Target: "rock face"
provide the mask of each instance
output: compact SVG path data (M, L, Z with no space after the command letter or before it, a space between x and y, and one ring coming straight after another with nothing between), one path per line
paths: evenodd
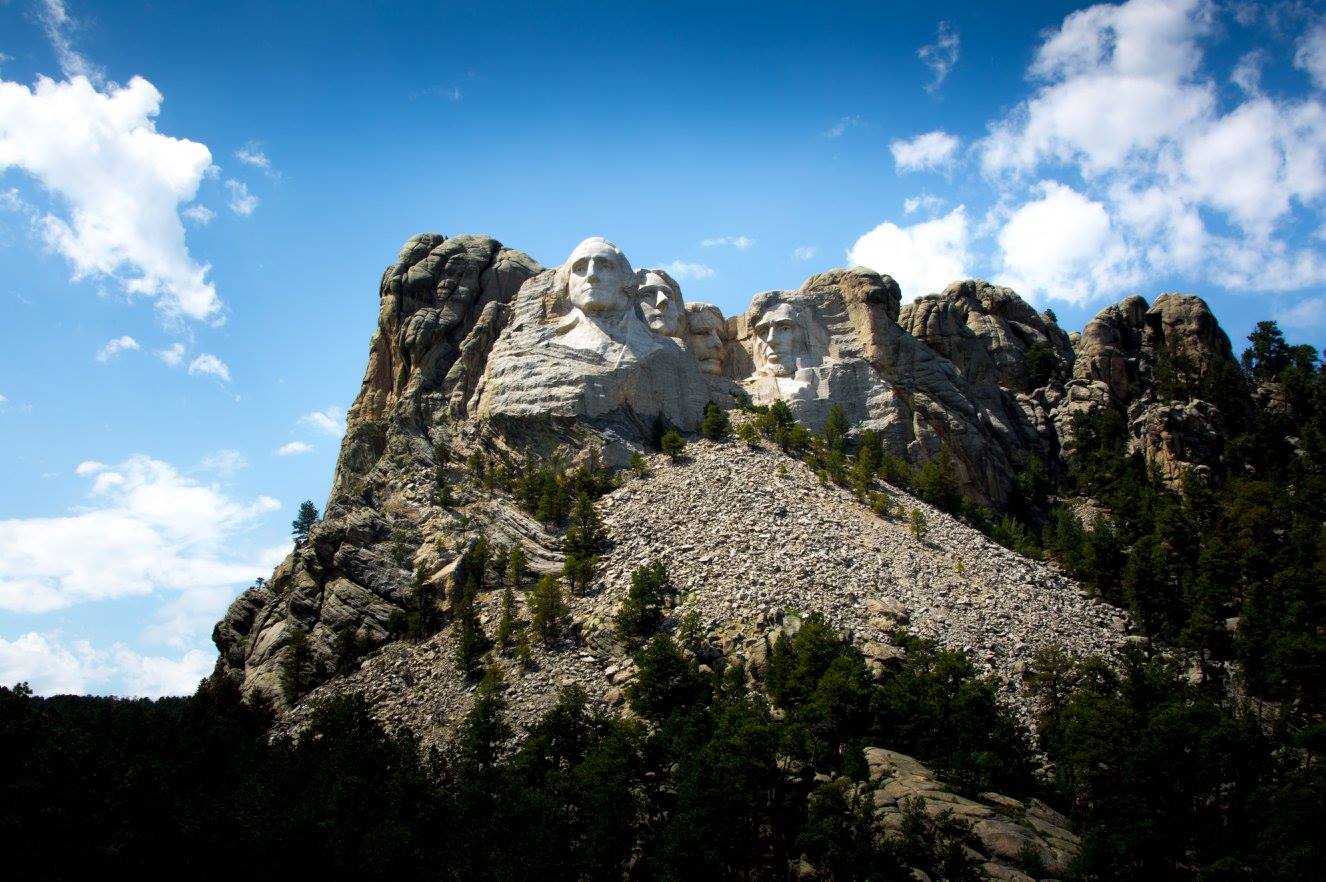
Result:
M1061 400L1053 406L1052 419L1061 442L1070 441L1073 415L1112 407L1125 412L1132 436L1132 446L1158 467L1165 478L1176 485L1189 470L1203 476L1218 466L1224 430L1241 412L1222 413L1215 403L1199 398L1223 379L1240 375L1229 341L1205 302L1194 295L1162 293L1149 308L1145 300L1135 295L1101 311L1085 328L1076 343L1072 377ZM1251 399L1225 397L1225 406L1243 412Z
M324 517L266 581L238 597L213 635L220 651L217 672L281 703L284 662L301 655L323 681L345 666L348 645L376 660L418 655L394 642L421 589L447 598L459 557L477 538L524 547L535 573L560 570L559 537L484 483L466 460L477 451L510 474L539 463L622 465L663 427L694 434L708 400L730 407L741 393L763 403L784 399L798 418L817 429L837 403L857 428L875 428L891 451L918 466L949 448L965 492L988 505L1002 505L1019 466L1031 456L1057 457L1076 412L1109 406L1126 410L1136 446L1175 479L1186 467L1213 468L1219 454L1222 415L1210 400L1162 398L1157 377L1180 377L1189 392L1233 362L1228 340L1199 298L1164 294L1151 307L1134 297L1097 315L1072 346L1063 331L1008 290L971 279L903 308L893 279L862 268L813 275L797 290L760 293L747 311L729 319L707 304L685 303L679 284L662 270L635 270L612 242L588 238L555 270L488 237L424 234L411 238L381 279L378 320L362 387L352 406ZM934 513L935 539L909 544L900 525L880 521L839 492L794 482L789 496L771 455L732 447L676 479L633 485L603 502L618 550L606 559L599 587L576 606L591 648L639 557L666 557L680 580L695 580L694 604L730 652L755 666L768 630L786 625L769 610L821 609L865 646L874 665L891 663L881 611L904 608L915 631L971 653L1017 688L1015 670L1045 638L1080 644L1083 651L1107 652L1118 622L1080 598L1073 586ZM427 713L463 712L463 694ZM698 523L725 530L690 534ZM953 573L955 554L969 575ZM776 581L758 578L776 564Z

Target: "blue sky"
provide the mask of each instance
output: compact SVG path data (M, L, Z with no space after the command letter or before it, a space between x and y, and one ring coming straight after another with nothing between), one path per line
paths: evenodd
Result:
M1276 317L1292 341L1326 345L1326 16L1310 3L943 4L893 11L880 4L310 4L0 0L0 681L30 680L37 690L158 694L190 690L214 661L209 629L233 596L281 557L298 502L326 498L343 418L362 377L381 271L413 232L487 233L551 266L589 234L613 238L637 266L668 266L690 300L709 300L731 315L760 290L796 287L809 273L857 262L898 277L906 300L971 275L1007 282L1073 330L1121 296L1181 290L1206 296L1239 349L1255 320Z

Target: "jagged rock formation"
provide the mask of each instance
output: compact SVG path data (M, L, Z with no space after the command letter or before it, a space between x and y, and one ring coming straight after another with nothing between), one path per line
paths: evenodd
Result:
M1233 412L1221 414L1218 404L1198 396L1218 393L1221 381L1239 371L1229 341L1205 302L1196 296L1169 293L1160 295L1150 308L1142 297L1132 296L1101 311L1085 328L1076 342L1072 378L1052 415L1061 443L1070 439L1073 414L1111 407L1126 413L1135 448L1144 453L1148 461L1157 465L1166 479L1176 484L1189 469L1203 475L1218 467L1223 433L1231 421L1247 414L1251 401L1223 396L1222 404Z
M892 451L918 466L949 448L966 493L997 508L1007 497L1015 471L1031 456L1058 457L1076 411L1101 407L1126 409L1137 446L1174 478L1187 467L1216 468L1222 413L1197 395L1207 378L1233 364L1228 341L1199 298L1165 294L1150 308L1138 297L1104 310L1075 341L1008 290L968 280L902 309L893 279L861 268L813 275L798 291L765 292L743 313L726 320L712 305L685 303L676 281L658 270L635 271L611 242L586 239L560 268L550 269L488 237L412 237L381 279L379 318L362 387L352 407L324 518L264 584L244 592L217 626L218 673L283 703L282 661L305 652L325 680L348 655L391 645L354 677L390 676L377 663L426 657L447 632L413 648L394 643L420 589L447 598L462 550L479 538L525 547L536 573L560 569L559 536L499 493L484 493L464 462L475 450L508 475L536 462L623 464L662 426L695 432L706 400L729 406L742 391L758 401L786 400L797 416L816 428L838 403L857 426L875 428ZM1018 665L1048 639L1107 654L1126 623L1080 597L1072 585L932 512L937 529L929 543L907 543L899 525L880 521L839 492L791 484L813 507L791 500L763 505L784 486L769 455L726 447L712 475L700 456L673 500L662 477L609 495L603 507L618 544L593 591L576 601L590 660L568 678L607 670L598 637L637 556L664 556L680 580L695 580L694 602L725 651L758 667L759 648L787 605L823 610L886 663L891 653L871 604L900 603L917 632L968 652L1005 679L1016 701ZM449 696L448 673L433 660L409 675L412 693L434 672L427 688ZM695 524L728 525L728 532L692 537L665 504L679 505ZM1032 349L1050 353L1047 369L1030 370ZM784 567L775 585L754 577L775 564ZM463 714L463 696L428 711ZM621 663L596 695L606 696ZM830 553L823 536L843 537ZM633 510L638 522L612 520ZM689 568L707 556L704 574Z

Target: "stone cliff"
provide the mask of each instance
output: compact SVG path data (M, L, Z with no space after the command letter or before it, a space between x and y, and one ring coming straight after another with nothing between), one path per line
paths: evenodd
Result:
M861 267L813 275L798 290L763 292L744 313L728 318L709 304L685 303L679 284L662 270L635 270L612 242L589 238L554 270L486 236L413 236L383 276L365 379L352 407L324 516L267 580L241 595L217 627L218 673L284 706L304 692L282 682L283 664L298 652L316 672L313 680L389 677L380 667L397 658L410 675L380 696L381 707L415 706L403 719L446 727L469 700L452 667L427 660L430 645L450 639L446 628L424 643L398 642L424 596L446 623L463 554L479 540L524 549L534 574L561 571L561 532L554 519L533 516L506 488L545 464L585 473L624 466L668 428L694 436L707 403L785 402L799 421L817 430L838 404L856 429L875 429L887 450L917 467L949 450L965 494L997 509L1007 500L1015 475L1032 457L1058 464L1076 413L1111 407L1127 413L1133 444L1170 477L1219 467L1220 433L1232 404L1204 400L1207 379L1234 365L1229 342L1200 298L1167 293L1150 306L1136 296L1104 310L1074 339L1007 289L970 279L901 308L895 281ZM991 544L975 531L908 498L940 527L925 541L819 481L787 456L730 445L699 445L690 466L657 465L658 479L626 483L600 502L612 538L592 587L572 602L580 650L564 652L528 685L531 696L548 696L557 677L578 677L603 702L630 668L606 625L634 565L660 558L673 570L713 638L756 671L771 630L789 627L787 609L820 609L886 663L889 615L900 610L915 631L970 654L1005 681L1011 701L1020 694L1019 670L1047 639L1107 655L1127 631L1126 619L1088 600L1064 577Z

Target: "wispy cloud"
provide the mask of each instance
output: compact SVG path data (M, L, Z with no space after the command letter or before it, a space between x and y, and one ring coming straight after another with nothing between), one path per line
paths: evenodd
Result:
M308 413L300 417L300 422L319 431L334 437L339 437L344 434L345 426L345 412L335 405L331 405L321 410Z
M96 360L103 363L108 362L123 351L132 351L141 349L139 343L132 337L125 335L108 341L96 354Z
M182 363L185 351L184 344L176 342L166 349L156 351L156 355L166 364L172 366L177 366Z
M700 242L701 247L731 246L743 251L750 248L756 244L756 240L744 235L732 236L709 238Z
M861 117L858 115L845 116L823 133L824 137L831 139L836 139L840 137L850 129L861 125Z
M277 448L275 452L277 456L285 457L310 453L314 450L313 446L307 443L300 441L291 441Z
M797 247L792 253L793 259L800 261L808 261L814 258L818 252L818 247L808 245Z
M715 276L715 270L703 264L675 260L662 267L675 278L696 280L708 278Z
M960 38L958 33L952 29L946 21L941 21L938 26L936 42L918 48L917 57L932 71L933 79L925 88L929 92L934 92L940 88L959 58L960 52Z
M71 32L77 29L78 25L69 15L64 0L39 0L38 17L52 46L61 69L66 77L84 76L94 83L100 84L104 78L103 71L74 49Z
M953 163L961 141L955 136L941 130L934 130L906 140L901 139L891 142L890 149L898 170L903 172L945 168Z
M282 174L274 168L269 158L262 148L260 143L256 141L250 141L235 151L234 155L242 163L258 168L268 177L278 181Z
M943 208L947 201L943 198L927 193L923 193L904 200L904 212L909 215L921 210L929 212L936 212Z
M246 184L234 179L227 179L224 184L229 194L228 201L228 207L236 214L243 217L251 216L258 206L260 201L259 197L250 193Z
M228 383L231 378L228 366L219 358L212 354L204 353L198 356L189 364L188 371L189 375L211 375L222 381Z
M215 212L201 204L196 203L184 209L182 213L186 219L200 226L207 226L215 217Z

